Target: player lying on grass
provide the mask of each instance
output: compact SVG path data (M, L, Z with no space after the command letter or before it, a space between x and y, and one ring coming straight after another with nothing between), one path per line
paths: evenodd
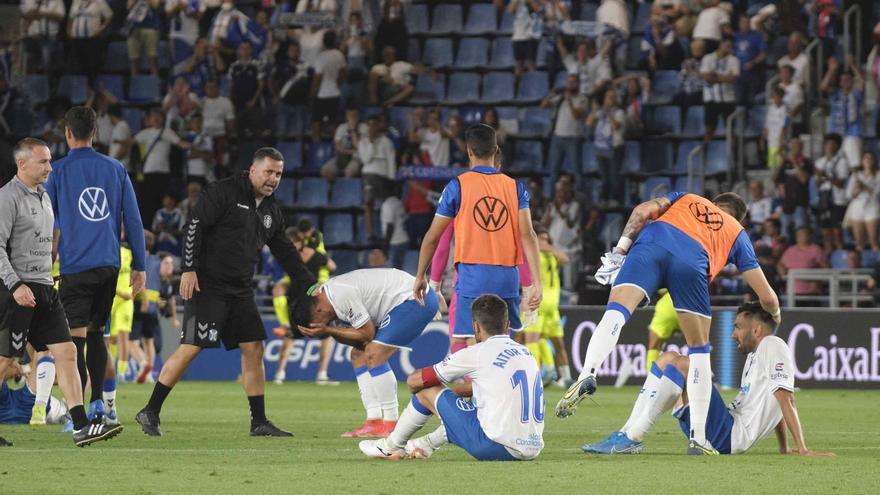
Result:
M408 384L414 395L390 435L384 439L362 441L359 446L364 455L377 458L429 457L432 452L448 441L461 447L477 460L531 460L538 456L544 445L542 436L545 405L540 371L534 359L526 347L511 340L508 334L508 309L505 301L496 295L486 294L473 301L471 314L477 344L449 356L442 362L415 372L408 379ZM428 435L412 440L412 435L424 426L432 414L437 414L443 425ZM472 382L459 387L460 393L473 396L469 402L444 386L468 376Z
M31 366L25 368L17 363L7 371L8 376L0 377L0 424L28 424L32 425L61 424L67 420L67 408L64 403L51 395L52 388L55 381L55 364L54 360L49 352L43 352L35 353L29 345L28 352L31 357ZM34 361L37 365L33 366Z
M414 299L411 288L416 279L407 273L396 269L377 268L357 270L331 278L325 283L310 290L312 297L303 298L294 309L294 321L311 323L308 327L298 326L299 330L304 336L316 338L331 336L339 342L353 347L350 357L367 416L366 422L354 430L344 433L344 437L386 436L394 427L398 418L397 381L387 360L399 349L408 347L434 318L438 311L438 298L435 292L429 289L422 305ZM345 326L331 326L330 323L343 321Z
M833 455L829 453L811 452L806 446L794 398L794 367L791 351L783 340L773 335L775 326L774 318L755 301L739 307L735 321L733 338L742 353L747 354L739 393L728 408L717 389L713 387L706 428L707 438L720 454L737 454L746 452L775 429L781 454L795 453L801 455ZM689 370L689 359L675 352L670 351L662 354L653 365L626 424L603 441L581 447L585 452L601 454L635 454L643 452L643 436L662 414L670 410L680 399L683 404L672 413L678 419L685 435L690 435L690 415L685 379ZM789 448L787 431L791 432L795 445L795 449Z

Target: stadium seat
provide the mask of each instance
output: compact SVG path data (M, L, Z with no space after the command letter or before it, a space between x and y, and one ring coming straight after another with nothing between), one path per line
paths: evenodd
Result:
M392 125L402 134L406 134L409 130L409 120L408 115L413 109L410 107L404 107L394 106L390 108L390 116Z
M508 72L490 72L483 76L483 91L482 100L486 103L498 103L513 100L514 94L514 77L512 73Z
M631 27L631 33L644 33L648 28L652 3L648 2L640 3Z
M764 126L766 115L766 106L762 105L758 105L751 108L748 113L747 125L745 132L745 137L756 137L761 135ZM866 128L872 127L874 126L866 126Z
M729 167L728 147L726 142L718 141L713 141L708 144L708 149L706 153L706 164L704 174L707 177L725 174L728 173Z
M555 48L552 42L547 39L546 37L542 37L538 44L537 48L536 57L536 66L540 67L544 67L547 63L547 59L548 55L554 52Z
M673 101L681 86L681 79L678 71L664 70L658 70L655 74L652 88L651 103L663 105L669 104Z
M283 178L279 183L278 187L272 195L280 202L282 206L289 207L294 207L294 193L295 181L290 178Z
M553 89L560 89L564 88L568 75L568 71L558 71L554 78Z
M296 200L297 206L304 207L321 207L327 205L329 191L328 182L322 178L307 177L300 180L298 184L298 194Z
M632 36L627 42L626 50L627 58L627 69L633 71L638 70L642 61L641 43L643 38L639 36Z
M842 249L833 251L830 257L830 262L831 268L836 269L848 269L848 252Z
M459 33L463 30L462 13L462 8L460 5L446 4L435 5L433 12L431 30L431 34L435 35L442 34L448 34Z
M665 141L647 141L642 146L642 164L639 170L645 174L667 173L673 169L673 148L672 143Z
M681 113L678 106L660 106L655 108L648 114L647 125L647 129L649 133L678 135L681 131Z
M464 28L465 34L491 34L496 32L497 28L497 23L496 10L494 6L490 4L472 4L468 10L467 21Z
M404 259L404 263L403 270L411 275L415 276L418 266L419 250L407 250Z
M647 178L643 186L642 200L645 201L662 196L673 191L673 184L671 178L664 176L656 176Z
M514 149L514 155L511 168L518 172L539 172L544 169L543 162L543 151L541 141L521 140L517 140Z
M674 168L670 171L672 175L686 175L688 171L688 156L691 151L703 143L699 141L684 141L680 143L679 142ZM693 167L695 172L699 170L700 163L703 154L699 153L694 159Z
M513 23L514 17L508 12L507 8L502 9L502 14L498 30L498 34L504 35L508 35L512 34L513 30Z
M580 19L587 21L597 21L597 16L598 4L592 3L582 2L582 5Z
M302 146L300 142L279 142L277 146L278 149L284 158L284 172L296 170L302 166Z
M595 154L595 150L591 142L585 142L582 146L582 156L581 160L583 173L586 174L595 175L600 173L597 159Z
M693 180L692 186L689 190L688 183L688 176L682 176L677 178L674 184L674 190L677 192L688 192L700 195L703 195L703 181L702 177L695 175L692 180Z
M422 59L421 50L421 46L418 39L414 38L408 38L408 46L407 61L414 63L421 63Z
M513 67L514 63L513 51L511 39L507 37L499 37L494 40L492 47L491 60L489 66L492 69L508 69Z
M86 76L74 75L63 75L59 81L57 92L59 96L63 96L69 99L72 104L81 104L85 102L88 96L88 84Z
M880 263L880 251L868 250L866 249L861 252L861 260L860 260L862 268L874 268L877 263Z
M413 96L410 98L410 102L416 104L430 104L443 101L445 93L444 88L444 78L446 77L441 74L436 75L437 80L426 74L420 74L417 79Z
M460 107L458 111L463 120L465 124L469 125L481 122L483 118L484 114L484 110L480 107ZM447 100L448 102L450 98L448 96ZM450 93L451 91L451 83L450 85Z
M126 41L112 41L108 46L102 70L110 72L130 71L129 65L127 44Z
M340 178L334 181L330 198L329 206L342 208L351 207L360 207L364 204L363 199L363 186L360 178Z
M306 164L306 169L310 171L318 171L322 165L328 161L335 153L334 146L332 143L316 143L310 145L308 151L308 158Z
M450 67L453 63L453 49L452 40L447 38L431 38L426 41L422 55L422 64L436 68Z
M405 23L409 34L424 34L428 33L428 22L429 18L427 5L423 4L412 4L407 7L405 13Z
M553 127L553 110L536 107L526 107L522 113L522 117L519 122L519 129L517 135L521 137L540 138L545 138L549 136Z
M26 90L31 102L35 104L45 103L49 98L49 84L47 76L32 74L26 76L25 82Z
M160 98L160 83L157 77L150 75L138 75L130 78L129 95L128 100L134 102L157 102Z
M479 75L475 73L453 73L450 78L449 90L446 100L447 103L456 104L479 101L480 97L479 89L480 81Z
M524 102L536 102L541 100L549 94L548 79L548 74L543 71L526 72L520 78L517 95L517 101Z
M337 269L336 273L346 273L355 270L359 268L358 251L340 249L338 250L333 250L330 256L337 265Z
M600 232L600 241L605 244L611 246L617 242L623 230L626 220L621 213L605 213L602 220L602 226Z
M238 149L237 158L235 165L237 170L247 170L252 163L252 158L257 150L265 145L265 143L256 141L240 141Z
M630 175L640 173L641 163L641 147L639 142L633 141L625 141L624 156L622 170L623 174Z
M123 119L128 123L132 135L133 135L140 131L142 127L142 123L143 111L137 108L131 107L122 107L122 113Z
M488 64L489 41L484 38L466 38L460 41L457 57L455 63L455 67L461 69L485 68Z
M350 244L354 242L353 222L351 213L338 213L326 215L323 222L323 231L325 238L325 243L329 245Z
M120 100L125 100L125 95L123 85L123 78L121 75L105 74L99 74L96 79L96 87L102 87L107 91Z
M700 106L691 106L687 108L682 135L691 138L704 136L705 131L705 114L704 107Z

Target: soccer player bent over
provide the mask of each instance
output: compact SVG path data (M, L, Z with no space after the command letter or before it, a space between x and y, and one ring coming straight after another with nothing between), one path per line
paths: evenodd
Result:
M477 460L531 460L538 456L544 445L542 436L545 405L540 370L526 347L511 340L508 335L508 309L505 302L497 296L488 294L478 297L473 303L471 311L477 344L449 356L442 362L415 372L408 378L408 384L414 395L391 434L385 439L362 441L359 448L365 455L377 458L397 459L407 457L428 457L444 443L450 442L464 449ZM471 388L472 399L468 402L443 385L466 376L471 377L471 384L462 387ZM437 414L443 424L437 430L423 437L411 440L412 435L425 425L431 414Z
M344 433L344 437L386 436L394 427L398 418L397 380L387 361L400 348L409 349L409 344L418 337L438 312L438 295L432 290L427 291L423 305L413 299L411 289L415 277L396 269L376 268L357 270L332 278L312 291L312 297L303 299L294 310L294 318L298 321L311 321L309 327L300 326L299 330L303 335L316 338L331 336L341 343L352 346L351 359L367 418L364 424L352 431ZM333 321L343 321L349 326L329 326Z
M752 302L743 305L738 310L734 325L733 338L741 352L747 355L741 381L740 392L728 408L717 389L713 387L706 429L708 438L721 454L735 454L744 453L775 430L781 453L814 456L833 455L809 450L806 446L794 399L794 366L791 351L783 340L773 335L776 324L771 315L762 309L759 303ZM672 414L678 419L684 434L689 435L691 417L687 401L689 392L684 381L689 372L689 359L671 351L662 354L654 364L625 426L600 443L582 446L584 452L604 454L641 453L643 436L661 415L673 408L680 397L684 405ZM789 448L787 432L791 432L796 449Z
M606 254L596 278L613 285L606 310L589 343L584 360L584 367L577 381L566 391L556 407L556 416L567 417L574 413L581 400L596 391L596 372L616 345L620 332L633 311L661 288L666 287L675 305L682 331L689 347L689 363L687 385L690 406L691 430L688 453L698 455L717 455L715 448L708 440L705 429L712 391L709 336L711 317L708 284L729 263L735 264L748 284L757 294L761 304L777 324L781 317L778 299L758 265L750 239L741 224L747 211L744 201L734 193L721 194L711 201L694 194L670 193L665 196L643 203L635 208L613 253Z

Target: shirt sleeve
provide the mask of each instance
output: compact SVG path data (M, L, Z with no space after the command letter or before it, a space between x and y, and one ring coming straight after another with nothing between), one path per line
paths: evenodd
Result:
M298 251L285 234L286 226L283 214L279 212L273 216L277 226L272 236L267 243L271 253L279 264L290 277L291 281L289 292L291 301L304 297L308 289L316 280L315 276L304 264Z
M728 262L736 265L740 272L744 272L759 267L754 250L753 246L745 230L743 230L738 236L730 252Z
M682 192L670 192L663 196L667 199L673 204L687 194L688 193Z
M516 181L517 188L518 204L518 209L522 210L530 208L530 195L528 190L524 184L520 181Z
M354 328L360 328L367 324L370 320L370 315L355 293L354 289L345 285L334 285L330 294L332 296L331 303L336 313L338 319L346 322Z
M770 386L770 392L774 392L779 389L783 389L794 393L794 370L793 361L790 350L783 340L777 338L765 337L770 340L767 343L768 347L766 353Z
M448 183L441 194L441 197L437 208L436 215L449 218L454 218L459 210L461 195L459 179L455 178Z
M450 355L442 361L433 367L439 379L445 384L447 384L465 376L473 376L477 369L479 348L476 346L472 346Z
M11 237L16 215L17 208L14 201L5 194L0 199L0 278L8 291L14 291L20 283L20 279L11 263L8 253L8 247Z

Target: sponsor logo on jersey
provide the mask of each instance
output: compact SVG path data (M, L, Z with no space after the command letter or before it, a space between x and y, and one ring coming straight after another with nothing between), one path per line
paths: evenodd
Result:
M110 214L105 191L99 187L87 187L81 192L78 202L79 212L84 219L94 222L102 221L107 218Z
M268 215L264 215L263 220L264 227L267 229L271 228L272 224L272 219L271 215L266 214Z
M477 201L473 209L473 218L475 222L479 227L488 232L494 232L503 228L509 220L510 214L507 207L500 199L490 196L484 196Z
M391 318L390 314L384 317L379 326L379 330L384 328L390 324L391 320Z
M775 370L778 371L783 371L784 369L784 363L780 363L782 362L775 364Z
M705 225L711 230L716 231L720 230L723 226L724 222L723 216L718 212L712 211L709 206L696 202L694 202L689 205L689 209L696 219Z
M465 400L461 398L456 398L456 405L461 411L468 412L476 410L474 406L470 400Z

